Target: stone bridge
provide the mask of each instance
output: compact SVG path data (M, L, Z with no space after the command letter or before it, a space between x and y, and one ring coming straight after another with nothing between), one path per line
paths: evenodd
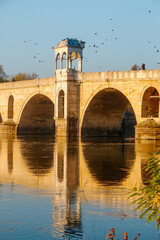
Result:
M54 133L61 136L119 136L134 137L134 126L148 119L153 119L160 122L159 109L160 75L160 70L150 70L102 72L82 73L82 53L85 43L76 39L66 39L59 42L55 48L55 76L50 78L27 80L23 81L0 83L0 133L15 132L19 134L28 133Z

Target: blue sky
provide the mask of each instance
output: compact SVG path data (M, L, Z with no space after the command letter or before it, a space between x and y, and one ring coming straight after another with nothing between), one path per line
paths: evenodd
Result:
M50 77L54 75L54 52L52 48L54 46L63 39L67 37L82 40L86 42L86 46L83 53L83 71L87 72L104 71L115 71L113 70L125 71L130 70L134 64L140 65L145 62L147 69L156 69L160 68L160 53L160 0L136 0L132 1L128 0L84 0L78 1L72 0L68 1L64 0L0 0L0 63L4 68L5 72L11 76L19 72L31 73L34 72L38 74L40 78L46 77ZM95 49L93 46L94 44L100 47Z

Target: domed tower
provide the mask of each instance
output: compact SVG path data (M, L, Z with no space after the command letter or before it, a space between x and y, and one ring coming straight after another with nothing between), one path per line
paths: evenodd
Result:
M85 42L76 39L72 39L66 38L60 42L53 48L55 51L55 134L58 136L72 136L70 135L76 136L78 133L78 120L79 108L78 110L79 104L79 84L77 81L78 75L82 70L83 50L85 46Z
M52 48L55 50L55 73L59 72L63 73L62 70L68 70L72 69L81 72L82 70L82 61L83 57L82 52L85 46L85 42L77 40L77 39L70 38L66 38L57 44L56 47ZM74 62L77 62L75 65ZM75 61L76 60L78 61Z

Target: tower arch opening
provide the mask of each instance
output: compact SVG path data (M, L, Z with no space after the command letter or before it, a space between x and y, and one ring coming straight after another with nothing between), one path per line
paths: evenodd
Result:
M58 118L64 118L64 91L62 90L60 90L58 97Z
M58 53L56 57L56 70L61 68L61 63L60 54Z
M146 118L155 117L159 117L159 94L156 88L152 87L150 87L146 89L143 95L142 102L142 109L141 116Z
M80 54L78 52L74 51L72 52L71 52L69 56L70 60L70 68L76 70L77 71L81 71L81 60L82 62Z
M13 119L13 111L14 101L14 97L11 95L10 94L8 101L8 119Z
M54 116L54 105L52 101L47 97L41 94L37 94L31 98L27 103L24 108L18 125L17 132L19 134L54 134L55 129Z
M128 99L119 91L115 89L111 88L107 88L102 90L95 95L92 99L88 105L84 115L81 130L81 136L99 136L108 137L112 136L121 137L134 137L135 132L134 131L134 127L136 124L136 120L134 112L132 107Z
M62 55L62 67L63 69L67 68L67 59L65 51Z

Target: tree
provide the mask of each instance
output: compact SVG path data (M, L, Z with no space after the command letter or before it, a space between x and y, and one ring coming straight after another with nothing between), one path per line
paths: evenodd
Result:
M132 66L131 70L140 70L140 67L136 64Z
M144 169L147 173L148 177L145 181L145 185L140 187L140 189L137 189L137 187L134 188L130 197L132 197L136 196L138 198L132 202L132 204L136 203L137 207L133 210L135 211L139 209L142 213L141 212L140 218L141 218L145 215L146 215L147 223L151 222L151 221L156 223L156 228L158 228L160 224L160 160L158 157L159 153L160 155L160 150L156 153L150 155L152 155L146 162Z
M8 76L5 72L2 65L0 65L0 82L5 82L9 81L7 80Z
M37 78L39 76L35 73L30 74L32 75L25 73L19 73L14 76L12 76L12 79L16 79L14 80L17 81L28 80Z

